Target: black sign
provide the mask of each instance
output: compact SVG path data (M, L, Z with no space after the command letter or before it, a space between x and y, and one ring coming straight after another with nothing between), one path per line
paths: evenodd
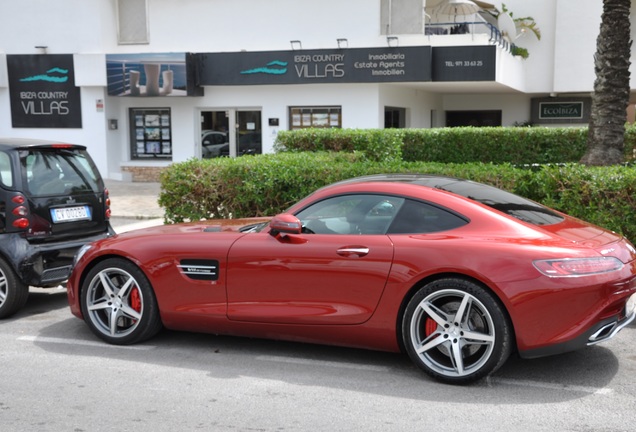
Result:
M82 128L80 89L74 85L73 55L59 54L57 55L7 55L7 61L12 119L12 125L16 128Z
M533 98L531 101L531 122L537 124L584 124L589 122L591 111L591 98L569 97L549 97L544 98Z
M496 46L459 46L457 47L435 47L432 54L433 64L433 81L495 81L496 77Z
M274 84L350 83L410 82L431 81L430 63L431 49L428 45L421 47L400 47L349 49L222 53L199 53L199 85L251 85Z
M583 101L577 101L575 102L539 102L539 119L583 119Z

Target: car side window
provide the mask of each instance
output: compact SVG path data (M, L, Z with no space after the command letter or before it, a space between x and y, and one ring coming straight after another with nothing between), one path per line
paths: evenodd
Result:
M383 195L365 194L347 195L334 197L318 202L296 214L303 224L303 232L313 234L360 234L365 235L384 234L398 212L404 201L404 198Z
M0 183L5 186L9 187L13 187L13 178L10 158L8 154L0 151Z
M435 206L426 203L413 200L405 200L403 205L388 230L388 234L407 234L430 233L444 231L460 227L468 223L468 221L460 216L451 212Z

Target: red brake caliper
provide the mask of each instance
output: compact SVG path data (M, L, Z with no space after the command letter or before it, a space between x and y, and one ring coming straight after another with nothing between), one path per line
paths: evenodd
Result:
M427 337L434 333L437 329L438 325L437 324L434 320L429 317L426 319L425 326L425 336Z
M141 298L138 287L134 286L130 294L130 305L135 311L140 312L141 312L142 306Z

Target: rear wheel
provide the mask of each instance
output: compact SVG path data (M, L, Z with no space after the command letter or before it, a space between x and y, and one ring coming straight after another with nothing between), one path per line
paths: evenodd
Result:
M510 354L512 342L511 328L506 315L493 295L477 284L466 280L451 278L435 281L421 288L409 302L405 311L402 328L406 350L413 362L431 376L443 382L454 384L464 384L477 380L493 373L504 363Z
M81 305L83 316L90 329L100 338L110 343L121 345L137 343L148 339L155 335L162 327L155 296L149 281L138 267L129 261L118 258L113 258L100 263L89 272L82 285L81 298Z
M20 280L10 265L4 260L0 258L0 318L6 318L14 314L26 304L29 292L29 287Z

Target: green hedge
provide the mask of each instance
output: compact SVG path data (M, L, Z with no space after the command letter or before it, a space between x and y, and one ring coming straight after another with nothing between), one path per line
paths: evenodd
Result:
M278 151L293 152L319 151L360 152L370 160L381 161L389 159L394 160L452 163L482 162L487 163L536 164L579 162L586 149L587 128L503 127L480 128L463 127L459 128L362 130L356 129L308 129L296 131L282 131L278 133L275 147ZM633 160L636 146L636 127L630 126L626 128L625 141L625 160Z
M215 218L273 215L283 211L296 201L322 186L339 180L368 174L398 172L424 173L459 177L490 184L532 199L569 214L621 233L636 241L636 166L590 167L574 164L535 167L528 169L508 164L475 163L465 164L422 162L403 162L393 159L382 161L369 160L363 153L304 152L188 161L171 165L162 175L159 203L165 210L165 222L170 223Z

